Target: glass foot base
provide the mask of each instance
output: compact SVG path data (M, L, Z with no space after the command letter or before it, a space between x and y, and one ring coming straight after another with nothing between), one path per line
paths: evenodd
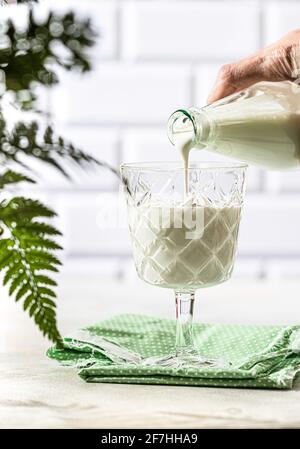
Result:
M199 354L194 350L191 350L174 353L169 355L158 357L150 357L143 360L142 364L146 366L160 366L174 368L227 368L231 367L231 363L223 359L218 359L210 358L203 356Z

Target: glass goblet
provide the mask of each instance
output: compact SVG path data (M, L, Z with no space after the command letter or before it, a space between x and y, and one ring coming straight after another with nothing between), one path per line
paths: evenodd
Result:
M135 265L138 276L144 281L158 287L173 289L175 293L176 317L176 337L173 352L162 357L155 357L145 360L144 364L177 367L191 366L206 367L226 367L230 363L226 360L209 358L199 354L194 342L193 333L193 314L195 290L219 284L229 279L233 269L236 254L238 233L243 202L246 165L233 163L194 163L187 169L188 191L184 188L185 171L179 163L155 163L126 163L121 165L121 173L127 204L129 224Z

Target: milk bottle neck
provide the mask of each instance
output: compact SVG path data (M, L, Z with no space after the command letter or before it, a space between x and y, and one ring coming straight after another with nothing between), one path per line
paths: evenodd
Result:
M179 140L182 139L183 135L189 137L192 142L194 147L200 148L204 148L208 141L212 128L212 123L207 112L204 109L190 108L185 110L183 109L175 111L170 117L168 121L168 135L170 142L175 146Z

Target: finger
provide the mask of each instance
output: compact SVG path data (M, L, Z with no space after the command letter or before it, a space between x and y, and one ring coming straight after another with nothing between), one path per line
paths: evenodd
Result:
M221 67L218 74L216 82L208 98L208 103L211 103L233 93L237 92L246 88L259 81L266 80L266 76L264 73L263 58L257 55L256 56L245 59L233 64L229 64Z
M212 103L233 93L236 91L236 86L230 81L232 80L226 78L222 75L218 75L217 79L214 86L207 99L208 104Z

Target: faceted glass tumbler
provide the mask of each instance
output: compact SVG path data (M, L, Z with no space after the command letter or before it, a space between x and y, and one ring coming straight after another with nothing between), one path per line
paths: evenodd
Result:
M129 224L134 258L137 274L145 282L159 287L173 289L175 293L177 327L174 351L164 357L148 359L145 363L176 367L189 366L226 366L228 361L207 358L197 352L193 340L192 322L195 291L201 288L216 285L225 281L231 276L234 264L241 213L243 203L246 166L242 164L212 162L192 164L188 169L188 192L185 192L184 184L185 172L179 163L141 163L121 165L121 175L127 202Z

